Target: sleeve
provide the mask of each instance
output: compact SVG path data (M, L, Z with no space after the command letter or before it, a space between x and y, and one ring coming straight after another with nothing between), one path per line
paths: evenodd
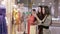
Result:
M45 26L50 26L52 19L53 18L49 15L46 19L44 23L41 24Z

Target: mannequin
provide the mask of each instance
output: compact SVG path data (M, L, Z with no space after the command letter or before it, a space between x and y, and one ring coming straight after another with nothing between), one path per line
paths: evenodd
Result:
M12 17L12 21L13 29L13 33L11 34L16 34L18 30L19 33L20 29L19 30L20 26L19 28L21 22L20 13L17 9L17 6L15 4L13 7Z
M0 34L7 34L7 26L5 17L6 15L6 10L5 6L1 4L1 1L3 0L0 0Z
M18 3L18 11L20 12L21 22L20 26L21 30L20 28L21 31L19 32L25 32L25 26L24 17L25 17L23 13L25 13L24 10L24 3Z

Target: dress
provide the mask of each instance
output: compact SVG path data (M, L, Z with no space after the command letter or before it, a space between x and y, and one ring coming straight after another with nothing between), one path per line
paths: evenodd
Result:
M7 34L8 33L7 30L7 26L5 17L6 13L6 8L5 7L0 5L0 34Z
M28 21L28 34L30 34L30 25L34 23L34 16L30 15Z

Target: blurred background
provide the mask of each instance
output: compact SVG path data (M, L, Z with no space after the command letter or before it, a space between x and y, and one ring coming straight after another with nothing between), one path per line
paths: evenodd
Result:
M37 10L38 5L44 5L49 6L50 10L51 10L52 20L52 24L49 28L51 32L51 34L60 34L60 0L3 0L2 3L2 4L6 6L6 12L7 22L8 30L8 34L11 34L12 31L11 30L12 25L11 27L12 22L11 24L12 18L11 20L12 16L13 5L17 5L19 3L24 3L25 12L26 12L30 11L28 10L34 8Z

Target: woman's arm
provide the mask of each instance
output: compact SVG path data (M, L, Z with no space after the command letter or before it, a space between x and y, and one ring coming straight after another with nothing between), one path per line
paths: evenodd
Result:
M52 18L49 14L48 18L47 15L46 15L43 20L40 20L36 15L36 18L38 22L38 24L46 26L49 26L51 23ZM43 22L45 23L42 23Z
M45 16L43 20L40 20L36 14L36 18L39 23L44 22L46 20L47 16L48 15Z
M37 13L33 14L33 15L37 20L40 24L41 22L41 21L36 14Z
M37 17L39 16L35 16L39 24L41 24L42 21Z
M46 18L46 19L42 25L46 26L50 26L52 18L50 15Z
M42 21L43 22L46 20L47 16L47 14Z

